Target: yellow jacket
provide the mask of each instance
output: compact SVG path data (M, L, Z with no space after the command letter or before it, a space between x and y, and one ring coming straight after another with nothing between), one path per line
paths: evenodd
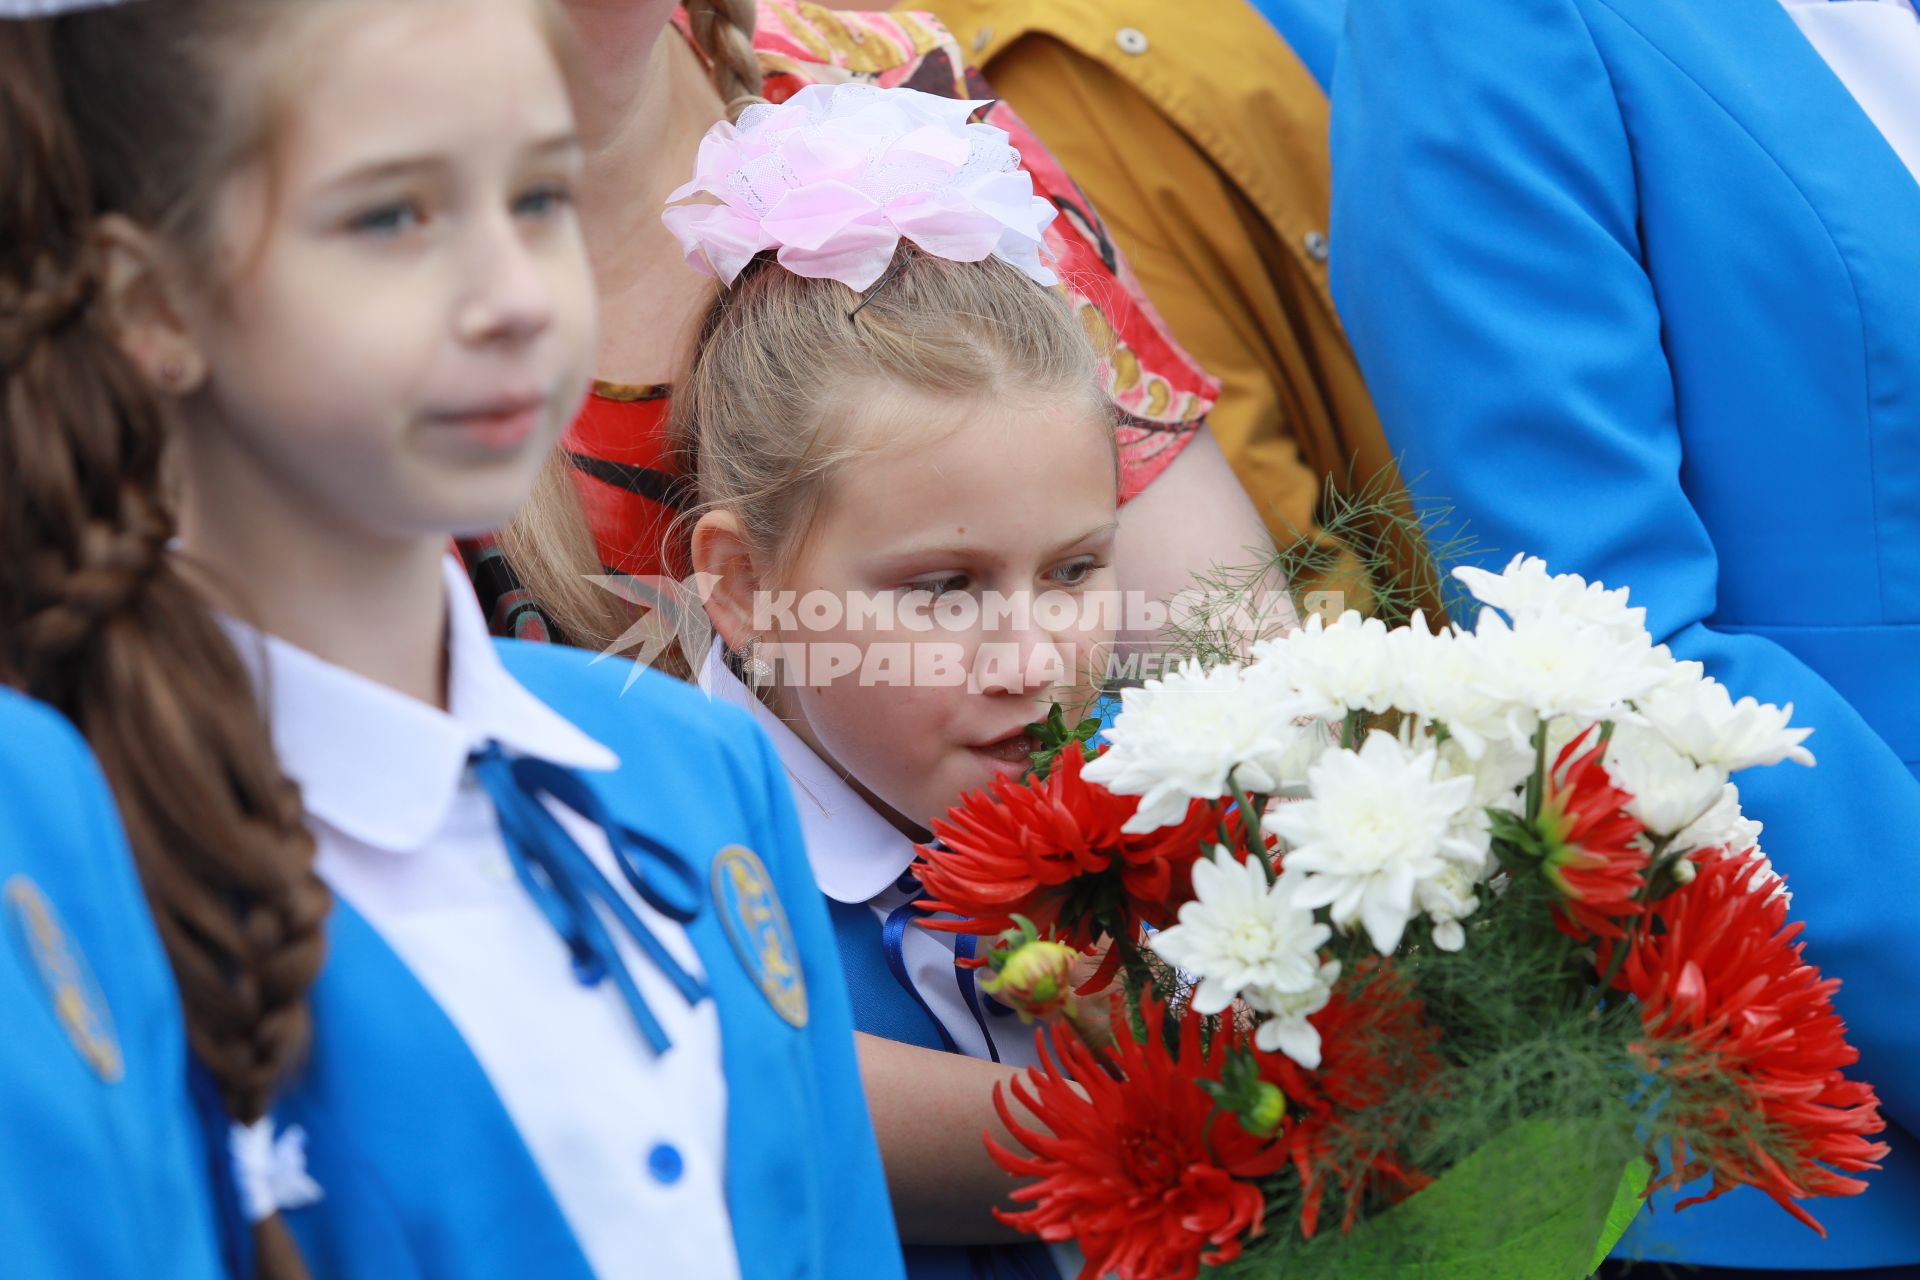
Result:
M912 0L904 7L932 11L1082 187L1181 344L1224 386L1210 423L1221 446L1282 545L1312 527L1322 479L1366 481L1392 466L1390 453L1334 309L1327 277L1330 170L1327 97L1302 62L1250 5L1240 0Z

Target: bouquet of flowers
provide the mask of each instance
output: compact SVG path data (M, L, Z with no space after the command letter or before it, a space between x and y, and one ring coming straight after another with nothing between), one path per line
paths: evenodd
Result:
M1144 1280L1224 1275L1572 1280L1590 1273L1654 1187L1701 1183L1700 1200L1752 1185L1818 1231L1802 1200L1857 1193L1884 1152L1874 1091L1842 1073L1855 1059L1823 976L1804 960L1786 886L1768 864L1730 776L1750 767L1814 763L1786 709L1742 698L1653 642L1627 595L1518 557L1501 574L1462 568L1455 575L1482 607L1474 626L1388 625L1350 612L1255 645L1247 662L1193 663L1125 693L1104 741L1059 732L1026 778L971 795L941 823L918 865L932 927L989 938L987 988L1028 1016L1049 1020L1044 1062L997 1099L1022 1151L988 1143L1021 1184L1005 1220L1048 1241L1078 1240L1090 1277ZM1110 1039L1052 1014L1102 994L1111 1003ZM1100 962L1076 994L1064 975Z

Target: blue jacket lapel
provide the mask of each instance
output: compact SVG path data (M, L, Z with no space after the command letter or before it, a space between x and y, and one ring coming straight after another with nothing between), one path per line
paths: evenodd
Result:
M591 1269L510 1116L457 1029L383 938L343 900L335 902L328 963L312 995L316 1030L314 1054L278 1115L308 1130L308 1170L323 1189L323 1202L287 1215L317 1278L380 1276L384 1280L591 1280ZM411 1213L409 1205L430 1201L431 1212Z
M1847 407L1830 421L1814 416L1793 426L1810 447L1825 432L1852 430L1861 407L1872 453L1873 517L1881 546L1878 605L1887 621L1920 621L1920 490L1920 361L1912 337L1920 328L1920 233L1920 184L1778 0L1583 0L1597 24L1616 18L1645 43L1656 62L1616 85L1630 132L1641 94L1655 94L1672 69L1693 82L1755 142L1760 167L1717 150L1686 158L1686 180L1724 189L1713 204L1731 214L1725 232L1767 247L1755 253L1781 265L1777 306L1806 305L1801 271L1837 258L1845 292L1823 296L1848 308L1821 332L1858 333L1864 344L1864 367L1829 366L1831 403ZM1651 103L1648 115L1673 128L1670 104ZM1712 304L1720 282L1703 275L1696 282ZM1805 240L1811 212L1825 243ZM1792 208L1781 206L1782 176L1791 187ZM1651 242L1662 230L1650 223L1645 233Z
M1612 13L1736 119L1822 213L1857 206L1886 213L1903 207L1920 211L1920 187L1893 149L1778 0L1591 0L1591 10ZM1620 85L1623 109L1632 128L1633 85Z

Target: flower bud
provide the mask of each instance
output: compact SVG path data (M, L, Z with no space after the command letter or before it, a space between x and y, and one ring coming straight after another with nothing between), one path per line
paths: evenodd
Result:
M1054 941L1030 939L994 953L991 960L995 973L981 983L982 989L1019 1013L1024 1023L1046 1018L1063 1010L1072 991L1071 970L1080 953L1071 947Z
M1237 1111L1239 1122L1248 1133L1261 1138L1271 1137L1280 1127L1286 1113L1286 1097L1276 1085L1266 1081L1258 1081L1247 1093Z

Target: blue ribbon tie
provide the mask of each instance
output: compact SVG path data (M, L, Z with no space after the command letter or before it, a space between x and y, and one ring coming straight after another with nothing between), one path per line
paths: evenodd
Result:
M700 877L679 852L616 821L589 786L572 770L530 757L510 757L494 742L469 758L476 777L496 807L506 848L517 879L569 950L578 979L588 986L611 977L653 1053L666 1053L672 1043L638 989L601 912L610 916L691 1006L706 996L706 987L675 959L543 802L550 798L602 829L627 884L653 909L683 925L697 918L702 902Z

